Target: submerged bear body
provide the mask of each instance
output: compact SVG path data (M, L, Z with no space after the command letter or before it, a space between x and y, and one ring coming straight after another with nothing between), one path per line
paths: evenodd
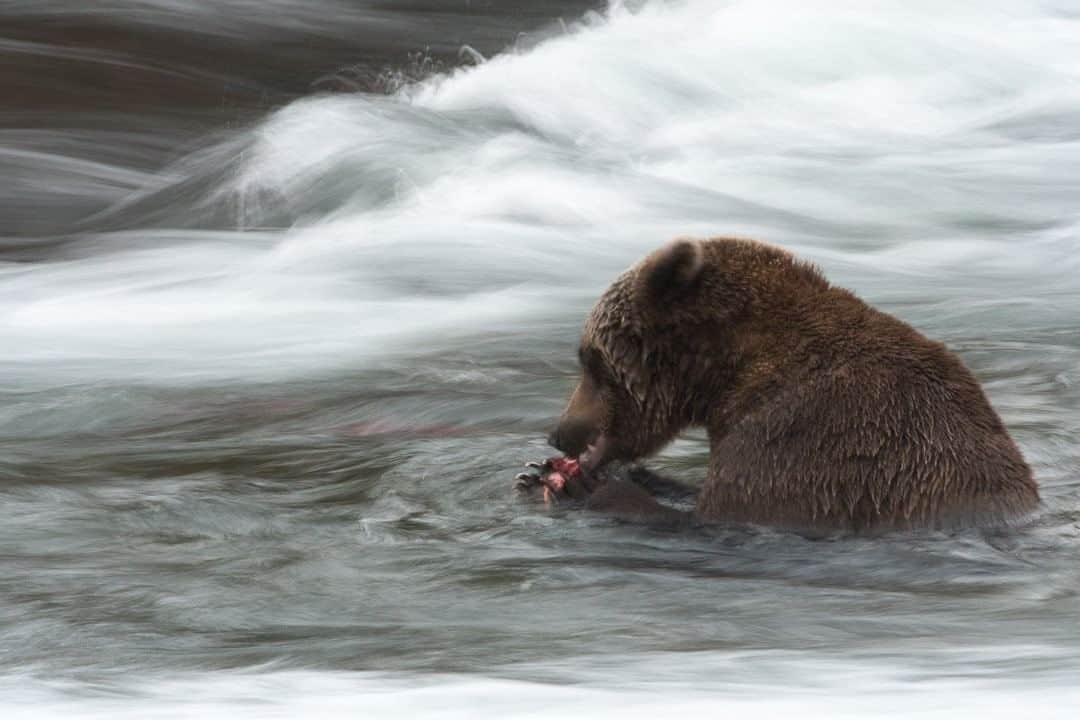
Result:
M583 330L580 352L583 375L551 437L552 445L596 469L612 460L631 461L654 454L689 425L706 426L710 440L709 468L693 514L696 520L752 522L792 528L866 530L999 524L1021 517L1039 505L1038 490L1025 461L973 375L953 353L896 318L870 307L850 292L831 286L817 270L773 246L744 239L681 240L653 253L618 278L596 304ZM619 506L618 485L598 492L596 505ZM641 514L642 498L634 497L635 514ZM657 503L658 515L671 512Z

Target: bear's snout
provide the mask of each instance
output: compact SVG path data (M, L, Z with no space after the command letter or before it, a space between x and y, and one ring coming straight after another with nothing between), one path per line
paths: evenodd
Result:
M569 457L576 457L586 450L588 445L597 432L590 422L580 418L568 418L561 421L551 432L548 437L548 443Z

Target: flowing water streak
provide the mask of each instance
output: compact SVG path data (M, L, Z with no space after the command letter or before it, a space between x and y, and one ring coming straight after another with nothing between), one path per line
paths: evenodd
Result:
M451 332L488 329L559 308L561 298L586 298L642 250L678 233L747 232L802 249L844 281L887 299L924 293L929 279L963 293L980 291L962 280L976 273L1025 287L1032 272L1052 273L1047 290L1066 288L1079 263L1074 250L1077 143L1067 130L1076 124L1080 46L1074 18L1035 14L1038 4L962 4L935 13L932 34L924 23L930 5L844 4L827 15L794 2L651 4L634 14L622 8L525 53L500 56L479 68L456 71L390 98L365 95L318 97L292 104L252 131L247 149L232 157L208 156L206 163L233 163L236 175L213 190L210 202L233 203L250 227L289 222L288 231L238 233L141 230L99 238L104 251L57 265L5 270L3 329L15 351L4 362L10 372L56 366L61 373L122 373L163 380L191 374L249 379L276 373L268 355L288 368L350 365L401 340L406 346ZM1014 256L1018 237L1025 237L1024 269Z
M367 703L377 713L406 705L436 716L472 715L476 696L500 696L514 712L585 717L636 702L693 711L710 702L767 698L755 711L902 715L904 699L931 715L979 706L1002 715L1021 706L1048 717L1076 702L1066 678L1080 669L1077 625L1080 434L1080 17L1064 2L835 2L822 6L789 0L617 4L546 39L386 94L312 95L188 154L158 173L140 166L159 153L152 135L90 163L73 163L55 148L63 130L0 131L0 156L17 167L46 168L47 185L111 207L80 219L69 237L28 239L32 260L0 264L0 437L5 485L0 514L0 555L11 563L0 584L0 667L14 679L0 690L18 710L108 716L159 710L194 715L208 708L181 704L194 686L207 691L207 707L272 701L283 714ZM515 505L506 493L517 463L544 450L540 439L573 370L574 334L592 298L639 254L676 234L747 234L786 245L822 264L828 276L955 347L977 372L1041 479L1048 508L1034 528L1010 537L918 537L820 543L754 530L674 537L573 515L550 518ZM699 475L706 444L691 436L658 462L689 477ZM105 134L71 135L69 148L94 146ZM43 189L29 183L10 191L37 198ZM208 23L243 34L244 23Z

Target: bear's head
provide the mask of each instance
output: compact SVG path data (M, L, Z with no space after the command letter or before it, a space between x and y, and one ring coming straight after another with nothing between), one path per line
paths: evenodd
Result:
M578 353L582 374L548 442L589 469L609 460L634 460L658 451L690 424L711 425L733 388L753 386L756 372L765 376L779 372L789 348L798 345L803 318L821 316L814 306L829 285L814 266L796 260L784 249L754 241L729 237L704 240L679 239L647 256L616 279L596 303L585 324Z
M710 395L723 378L722 350L741 302L737 297L725 297L722 276L724 250L716 242L680 239L652 253L620 276L598 300L585 324L579 349L581 377L549 441L553 446L593 468L609 460L632 460L656 452L691 422L704 422Z

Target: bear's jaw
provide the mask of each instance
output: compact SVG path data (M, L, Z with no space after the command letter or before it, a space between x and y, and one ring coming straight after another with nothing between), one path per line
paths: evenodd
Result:
M587 444L586 449L575 458L580 466L584 469L589 470L595 470L599 468L604 461L608 444L606 435L601 433L595 437L593 441Z

